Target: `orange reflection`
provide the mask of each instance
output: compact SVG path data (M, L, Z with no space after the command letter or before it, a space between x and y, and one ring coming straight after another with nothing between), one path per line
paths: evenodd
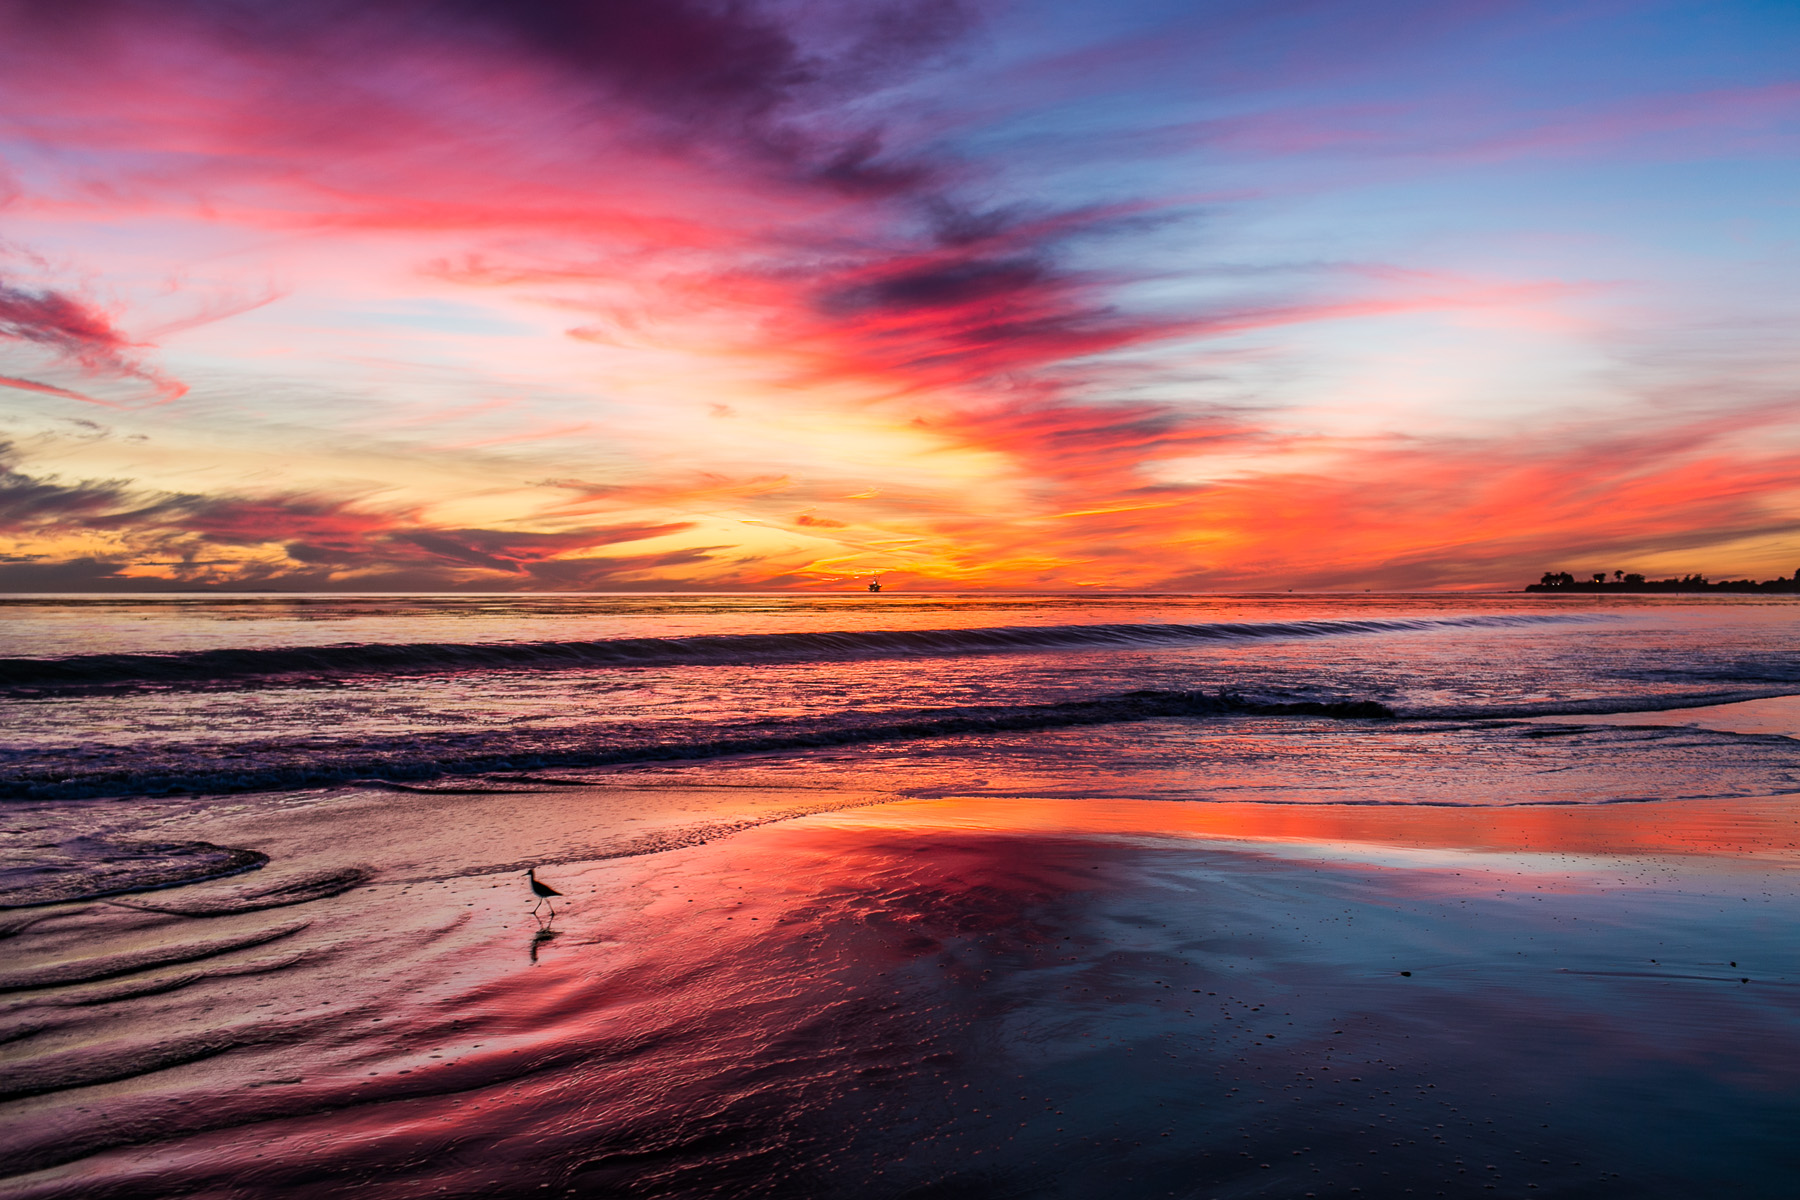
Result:
M1767 860L1800 858L1800 797L1780 796L1768 798L1569 806L1452 807L1235 804L1145 800L1068 800L988 797L908 800L816 818L840 828L929 830L1074 836L1150 836L1298 844L1328 850L1332 847L1581 855L1683 855Z

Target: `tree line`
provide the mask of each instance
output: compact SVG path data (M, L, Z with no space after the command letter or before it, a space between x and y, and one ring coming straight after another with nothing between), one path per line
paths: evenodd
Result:
M1647 579L1643 574L1614 570L1609 580L1607 571L1593 572L1590 578L1579 579L1571 573L1546 571L1538 583L1526 585L1524 591L1531 592L1800 592L1800 570L1796 570L1794 577L1759 581L1747 579L1711 581L1699 574L1656 580Z

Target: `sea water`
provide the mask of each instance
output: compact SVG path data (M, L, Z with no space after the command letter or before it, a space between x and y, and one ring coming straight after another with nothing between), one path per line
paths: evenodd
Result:
M1800 1105L1796 858L1800 856L1800 613L1791 597L1472 596L970 596L966 595L15 597L0 602L0 811L4 1195L1284 1195L1789 1195ZM532 864L564 894L536 912L520 872Z
M504 765L586 765L914 737L914 728L949 722L961 733L1022 722L1045 728L1121 717L1224 711L1236 705L1371 703L1402 716L1439 718L1620 711L1742 699L1800 689L1792 599L1546 598L1533 596L995 597L882 594L878 596L698 596L14 598L1 602L0 699L6 760L0 794L11 798L263 789L365 777L422 779Z

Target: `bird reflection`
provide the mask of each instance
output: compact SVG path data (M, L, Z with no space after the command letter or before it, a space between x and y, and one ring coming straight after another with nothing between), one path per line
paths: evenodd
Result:
M534 866L525 873L530 888L537 901L531 915L538 924L529 948L530 961L535 964L538 960L539 947L560 935L552 928L557 915L550 898L563 895L560 891L537 879Z

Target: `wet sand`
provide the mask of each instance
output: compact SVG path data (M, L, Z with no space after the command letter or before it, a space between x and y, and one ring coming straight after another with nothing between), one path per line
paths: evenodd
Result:
M908 776L818 768L810 785L761 786L756 771L672 770L460 794L362 790L122 806L97 803L58 811L85 834L253 848L271 860L263 869L183 887L5 912L0 1156L5 1197L366 1196L1659 1196L1791 1194L1800 1103L1800 888L1800 797L1466 809L982 795L897 795ZM530 863L565 894L553 923L535 920L521 871Z
M1628 712L1580 717L1585 724L1637 727L1685 727L1750 735L1772 735L1800 739L1800 696L1786 695L1732 703L1646 712ZM1533 724L1568 724L1571 718L1531 718Z

